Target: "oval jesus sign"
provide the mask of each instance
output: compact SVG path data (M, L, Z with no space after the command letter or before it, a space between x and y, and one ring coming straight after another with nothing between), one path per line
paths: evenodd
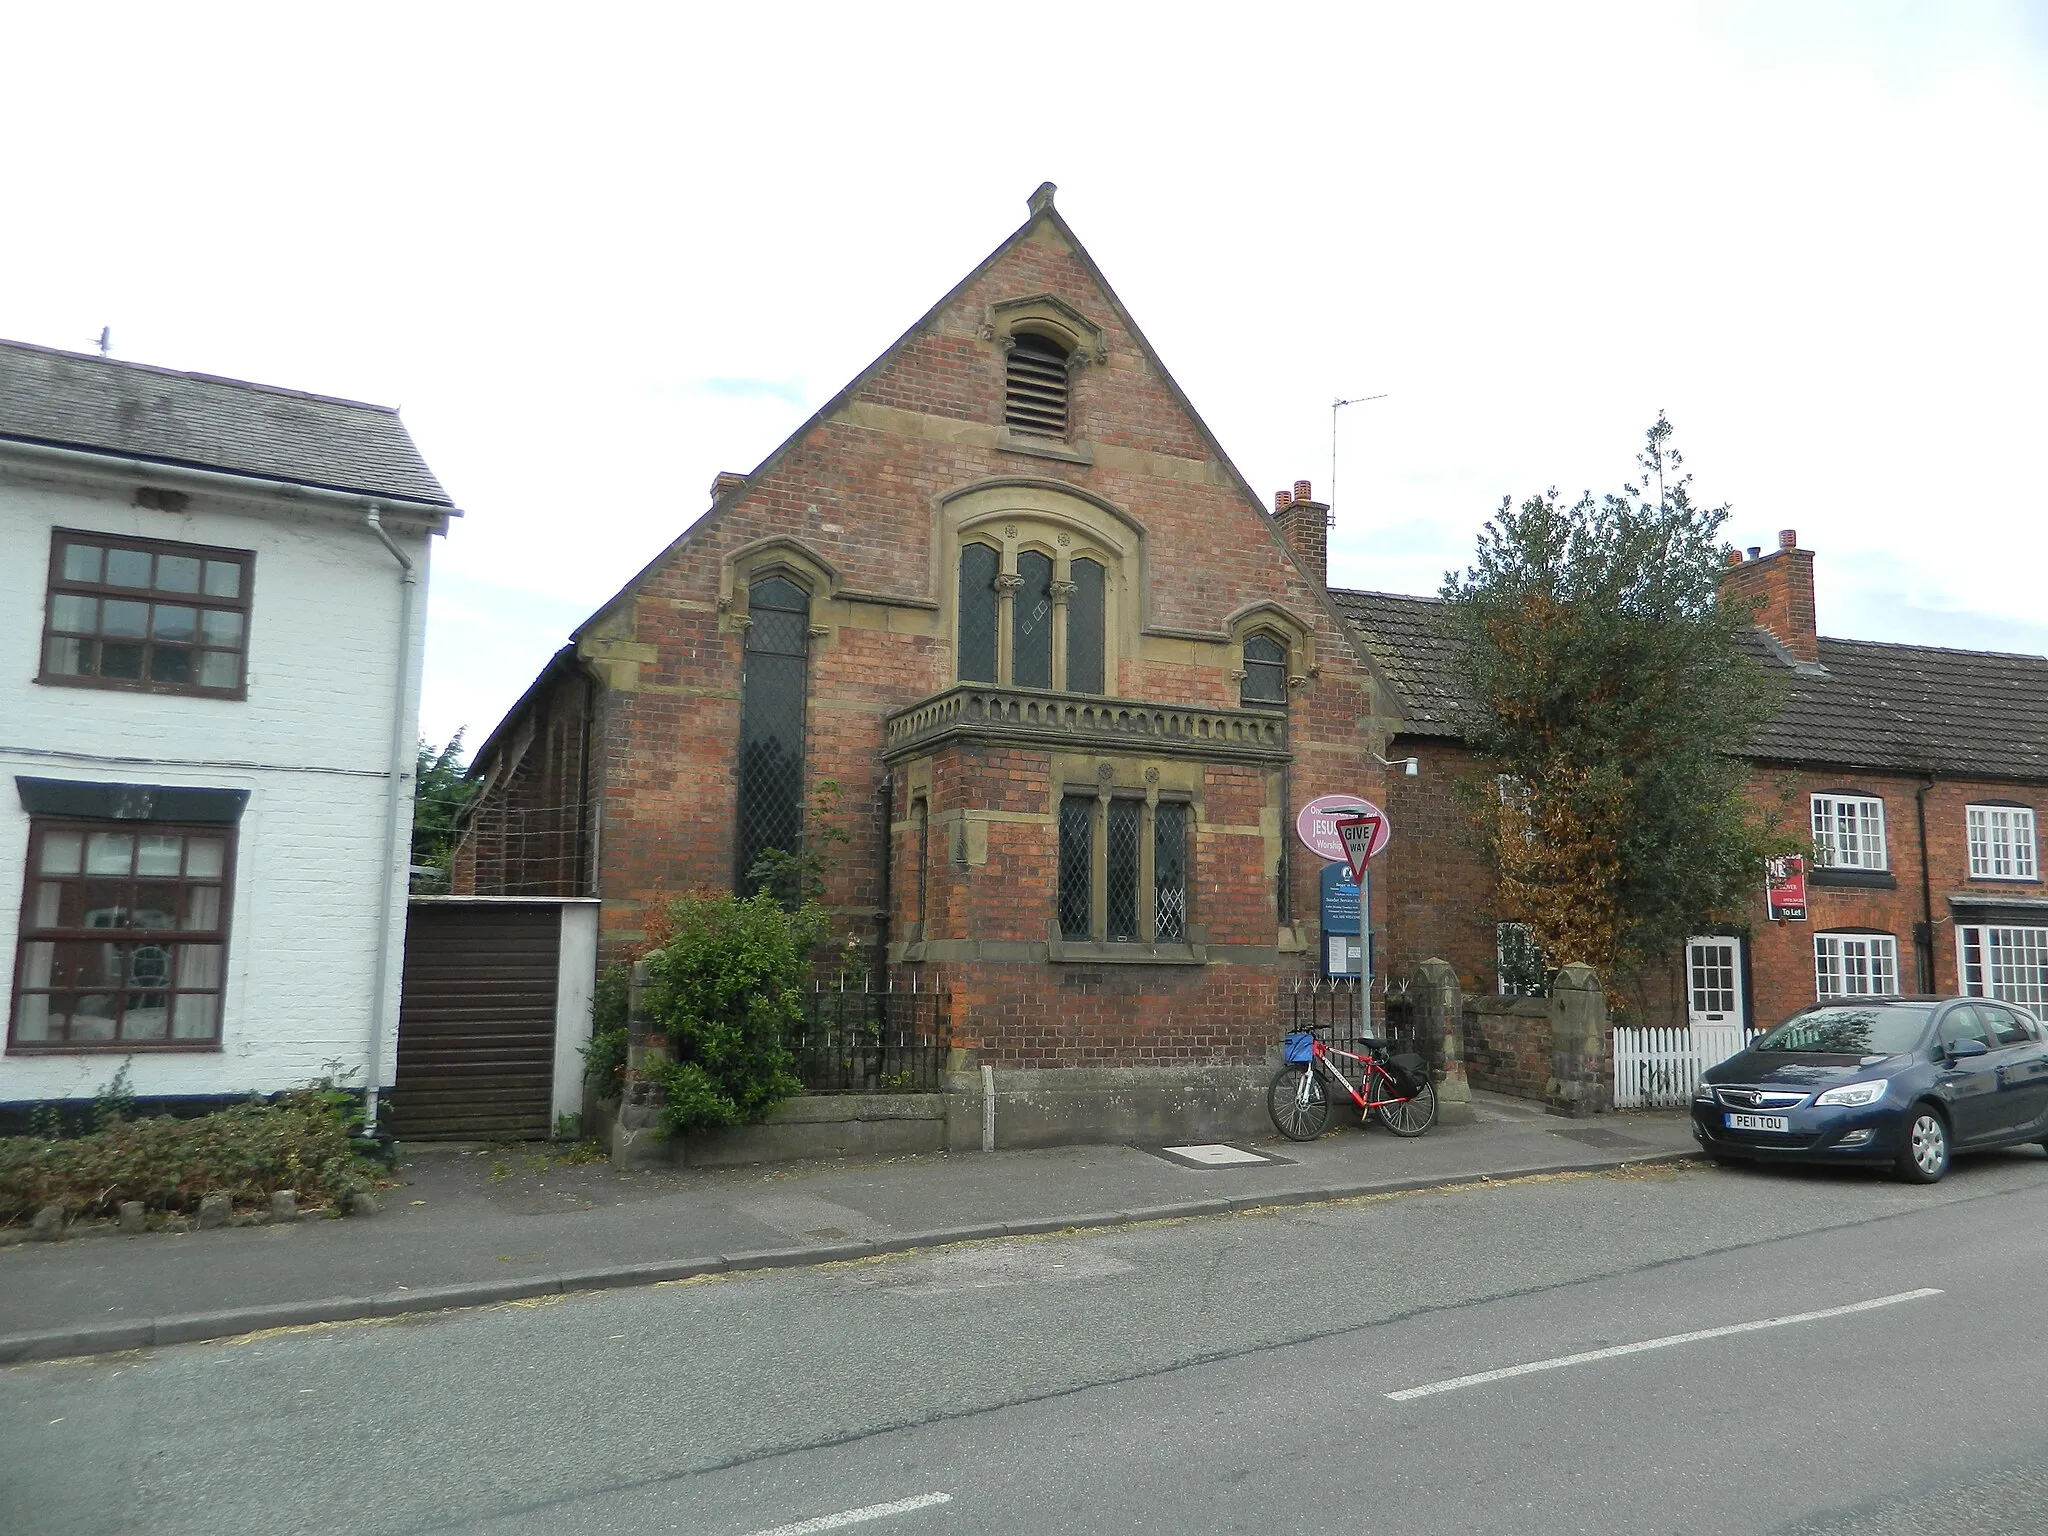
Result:
M1319 857L1331 862L1346 862L1346 852L1337 828L1337 823L1362 815L1379 816L1380 825L1371 845L1369 857L1377 857L1390 841L1391 830L1383 812L1369 800L1357 795L1334 794L1317 797L1303 806L1297 816L1297 833L1302 843Z

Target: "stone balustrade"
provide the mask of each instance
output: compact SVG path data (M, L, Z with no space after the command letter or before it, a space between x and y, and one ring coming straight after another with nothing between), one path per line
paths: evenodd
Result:
M1241 709L1208 709L978 684L959 684L887 717L884 754L892 758L954 739L990 739L1058 747L1223 759L1283 761L1288 757L1287 719L1283 714Z

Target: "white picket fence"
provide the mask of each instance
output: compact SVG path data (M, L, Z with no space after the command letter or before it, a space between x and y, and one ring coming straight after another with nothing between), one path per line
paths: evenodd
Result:
M1681 1107L1689 1101L1703 1073L1741 1050L1761 1032L1731 1024L1668 1028L1616 1027L1613 1031L1614 1101L1616 1109Z

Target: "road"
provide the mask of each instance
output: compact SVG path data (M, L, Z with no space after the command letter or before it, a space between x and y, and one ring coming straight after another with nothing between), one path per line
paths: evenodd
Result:
M839 1528L889 1536L966 1532L1661 1532L2048 1532L2048 1451L2038 1299L2048 1246L2048 1160L2031 1148L1961 1163L1944 1185L1919 1190L1849 1173L1668 1168L1567 1176L723 1278L377 1324L350 1325L0 1372L0 1529L10 1533L681 1532L741 1536L897 1505ZM1386 1394L1588 1353L1598 1357L1395 1400ZM1769 1323L1629 1353L1616 1346Z

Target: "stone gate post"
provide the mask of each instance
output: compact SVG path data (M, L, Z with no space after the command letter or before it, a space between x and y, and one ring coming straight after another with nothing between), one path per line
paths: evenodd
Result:
M1417 966L1410 994L1420 1037L1434 1044L1440 1076L1437 1086L1440 1102L1465 1104L1471 1099L1463 1054L1463 1001L1461 987L1455 968L1441 958L1429 958Z
M1553 980L1549 1002L1552 1052L1551 1076L1545 1099L1551 1112L1576 1117L1590 1116L1612 1108L1607 1025L1607 1011L1601 982L1591 967L1576 963L1562 966Z

